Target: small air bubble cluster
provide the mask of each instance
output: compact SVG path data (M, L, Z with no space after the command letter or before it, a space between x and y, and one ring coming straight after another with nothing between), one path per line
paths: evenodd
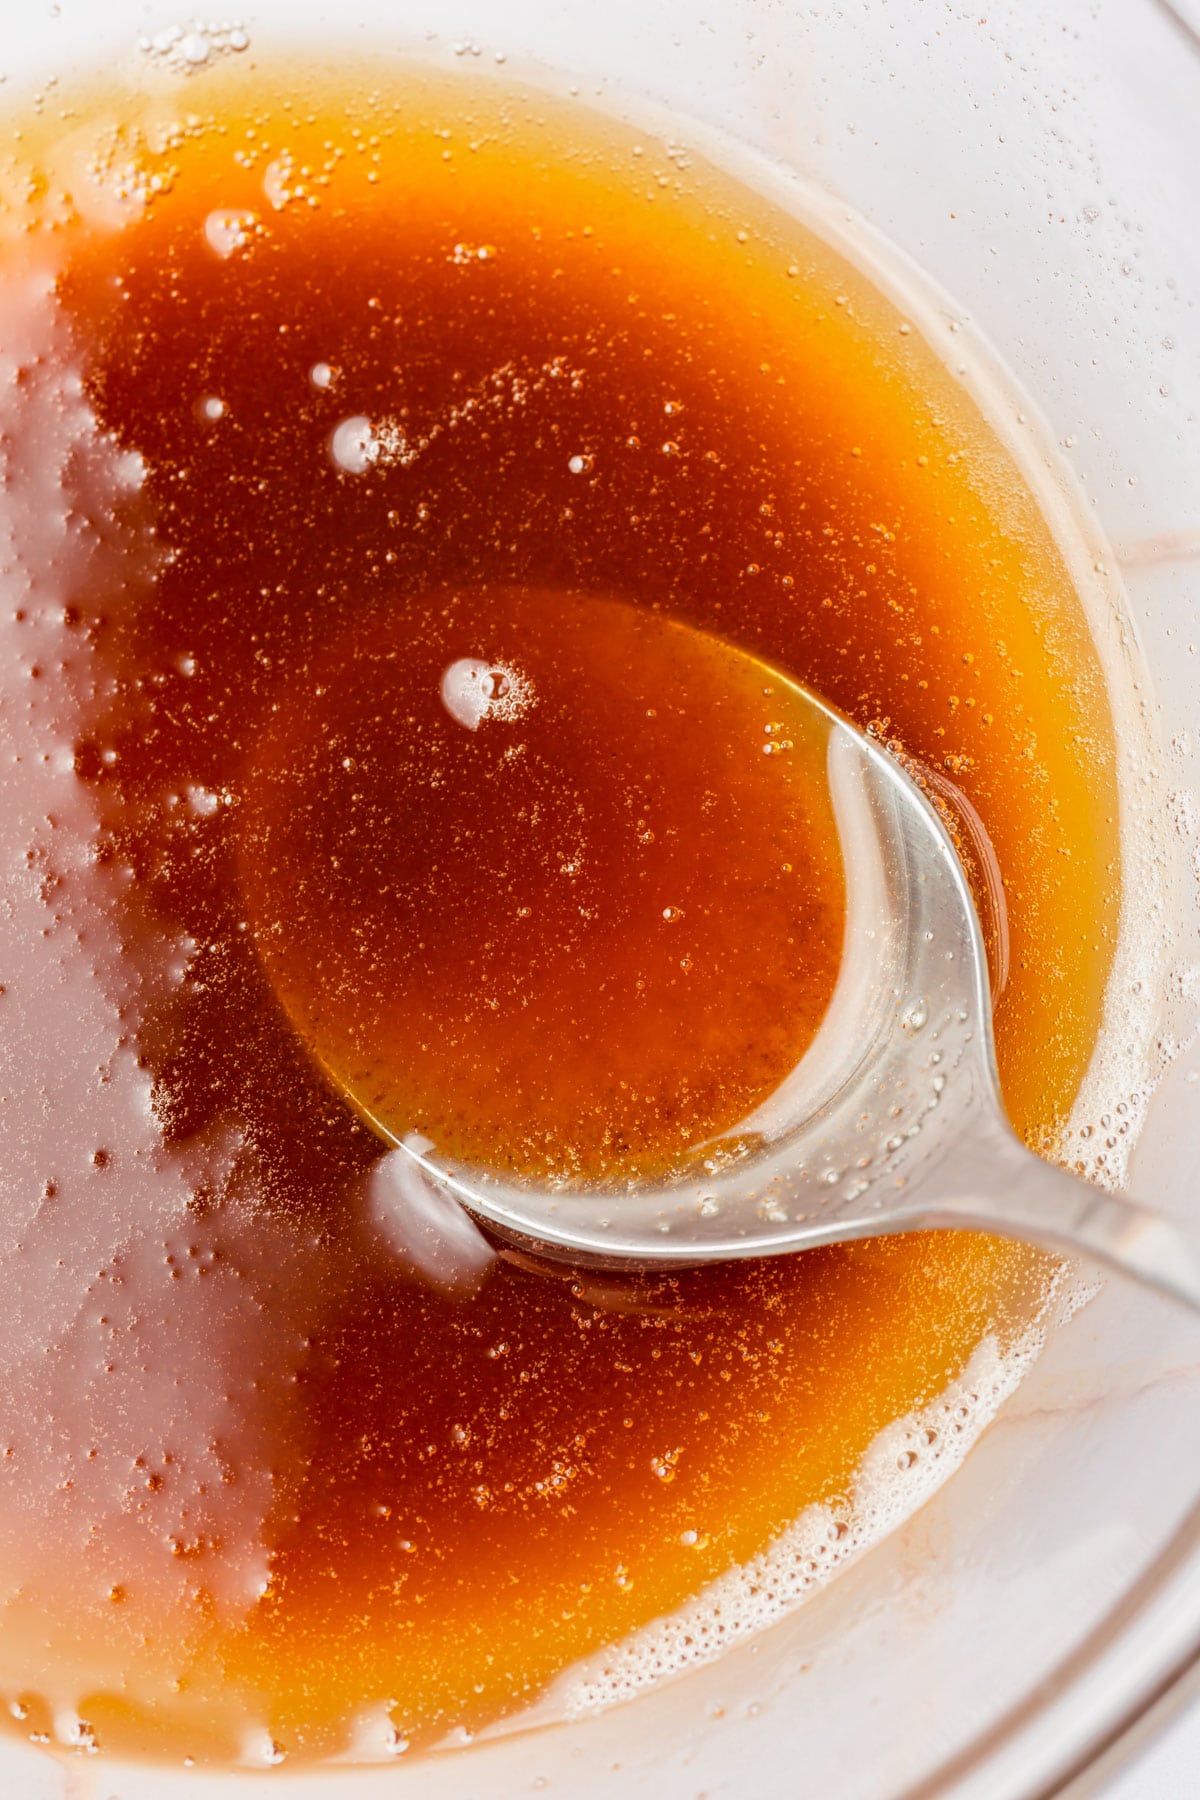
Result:
M513 663L490 663L478 658L458 658L444 670L438 687L442 704L452 718L469 730L475 731L487 720L514 722L528 713L535 703L535 689L527 675ZM524 908L522 916L529 916L530 908Z
M147 59L177 74L187 75L195 73L220 58L246 51L251 40L243 23L210 23L194 20L188 24L167 26L152 35L140 37L138 47Z

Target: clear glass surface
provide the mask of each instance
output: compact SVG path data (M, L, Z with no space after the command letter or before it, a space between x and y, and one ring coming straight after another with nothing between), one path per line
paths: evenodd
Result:
M305 41L349 53L416 54L442 67L493 65L649 121L648 129L709 146L734 171L778 195L802 191L867 252L880 233L911 267L926 317L987 361L989 344L1017 386L998 388L1046 470L1046 493L1071 513L1094 550L1093 614L1136 753L1125 770L1126 850L1139 858L1167 968L1152 1051L1158 1087L1132 1071L1125 1116L1141 1129L1129 1184L1174 1214L1200 1221L1200 1058L1188 1047L1200 1007L1200 847L1190 795L1200 764L1200 252L1194 176L1200 161L1200 50L1183 17L1164 4L1017 0L966 10L925 0L806 5L787 0L613 0L591 8L530 0L260 0L242 18L253 55ZM601 1715L537 1726L385 1769L270 1776L276 1795L368 1796L652 1795L659 1800L725 1795L787 1800L1034 1800L1062 1789L1195 1658L1200 1641L1200 1337L1192 1320L1134 1289L1112 1283L1056 1337L964 1464L915 1516L788 1619L712 1664ZM136 43L190 17L138 0L64 0L9 16L0 61L14 98L37 78L140 55ZM125 1800L219 1800L238 1780L73 1761L68 1767L8 1744L0 1748L0 1787L20 1800L118 1794ZM1143 828L1151 816L1175 825L1153 840ZM1118 979L1139 980L1135 957Z

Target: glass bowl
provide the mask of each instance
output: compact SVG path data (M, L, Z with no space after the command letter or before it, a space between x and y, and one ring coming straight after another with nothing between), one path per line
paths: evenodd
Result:
M703 149L761 190L812 211L866 255L878 241L948 356L984 372L994 398L1093 560L1084 582L1127 743L1123 827L1135 906L1152 908L1160 991L1149 1043L1122 1042L1123 993L1115 990L1103 1054L1125 1070L1124 1137L1137 1140L1128 1178L1134 1191L1200 1225L1200 1059L1190 1047L1200 1009L1200 816L1189 794L1200 766L1200 257L1193 172L1200 166L1200 40L1165 0L948 5L925 0L607 0L602 8L510 0L257 0L239 22L253 55L310 43L331 54L414 55L449 70L464 59L567 91ZM1113 1282L1061 1329L960 1468L910 1518L792 1615L708 1665L600 1714L565 1719L545 1714L471 1746L389 1766L271 1774L272 1792L326 1800L415 1795L461 1800L540 1794L824 1800L1024 1800L1087 1788L1125 1729L1153 1708L1200 1653L1200 1331L1162 1303ZM65 0L8 18L2 57L12 96L50 75L171 54L171 26L204 39L204 26L143 0ZM250 1778L54 1758L2 1743L0 1785L18 1800L120 1794L122 1800L221 1800ZM1118 965L1116 987L1143 979L1136 953Z

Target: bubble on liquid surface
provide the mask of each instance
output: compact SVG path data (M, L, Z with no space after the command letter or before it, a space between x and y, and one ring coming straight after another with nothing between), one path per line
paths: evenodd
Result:
M336 466L346 473L361 474L374 467L386 468L411 466L441 431L436 423L428 435L410 440L400 423L393 419L372 420L363 415L353 415L341 421L331 434L329 441L330 454ZM314 385L320 388L332 381L333 373L327 365L319 364L309 373Z
M329 442L330 454L336 466L346 473L361 474L371 467L378 455L378 444L369 419L363 415L354 415L341 421L332 433Z
M199 71L218 58L245 51L249 44L249 34L240 22L210 22L192 21L185 26L177 24L165 27L153 35L140 38L139 49L149 60L178 74L187 75Z
M489 663L477 658L460 658L449 665L442 675L439 690L441 701L447 712L460 724L473 732L488 718L512 721L522 717L534 703L533 687L526 675L510 664Z
M204 236L211 250L224 261L249 242L257 224L257 214L247 209L218 208L207 214L204 225Z

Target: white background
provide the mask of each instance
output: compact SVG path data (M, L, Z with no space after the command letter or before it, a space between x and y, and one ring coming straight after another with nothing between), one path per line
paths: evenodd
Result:
M1200 1700L1196 1700L1127 1770L1102 1791L1102 1800L1200 1800Z

